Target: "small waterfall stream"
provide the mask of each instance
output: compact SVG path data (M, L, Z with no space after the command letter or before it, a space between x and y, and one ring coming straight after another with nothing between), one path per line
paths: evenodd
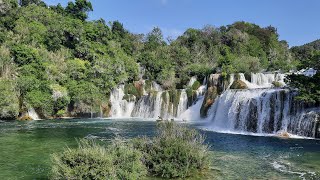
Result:
M115 118L124 117L131 117L131 113L135 105L135 104L134 100L128 102L127 100L123 99L125 95L124 90L124 85L120 85L120 86L112 91L110 97L110 101L112 105L111 109L112 117L117 117Z
M34 120L40 120L40 118L38 114L37 113L34 108L30 108L28 111L28 115Z

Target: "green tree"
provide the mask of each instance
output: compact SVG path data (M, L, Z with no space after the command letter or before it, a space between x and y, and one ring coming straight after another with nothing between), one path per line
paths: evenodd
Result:
M14 85L14 81L9 80L5 80L0 78L0 119L14 119L18 116L19 112L19 102L15 87Z
M71 2L73 1L68 2L68 4L65 10L66 12L74 17L79 19L83 21L87 19L88 17L87 13L91 11L93 11L92 5L90 1L86 0L75 0L75 3Z

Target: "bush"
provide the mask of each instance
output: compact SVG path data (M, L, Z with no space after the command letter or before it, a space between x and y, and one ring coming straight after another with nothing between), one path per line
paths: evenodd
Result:
M193 91L194 90L197 90L201 85L202 84L198 81L195 81L192 86Z
M166 178L184 178L205 169L209 167L209 155L208 146L203 144L205 138L201 135L195 130L188 128L184 125L177 124L173 122L166 121L158 124L158 132L157 136L151 139L145 138L137 138L132 140L134 147L142 151L144 155L144 162L147 167L150 174L154 176L158 176Z
M138 179L146 175L146 167L142 164L141 160L142 156L141 152L133 148L129 145L117 140L113 141L112 145L108 149L91 141L85 140L80 140L78 149L66 149L61 155L55 154L52 155L53 168L52 169L52 178L55 179Z
M156 137L152 138L143 137L133 139L126 143L118 140L114 140L111 145L107 148L97 144L92 141L84 140L79 141L79 145L78 149L67 149L61 154L56 154L52 155L53 168L52 169L52 178L55 179L142 179L149 171L149 175L167 178L184 178L190 176L208 168L209 166L209 155L208 146L204 145L204 137L195 130L187 128L186 126L167 121L158 124L158 132Z

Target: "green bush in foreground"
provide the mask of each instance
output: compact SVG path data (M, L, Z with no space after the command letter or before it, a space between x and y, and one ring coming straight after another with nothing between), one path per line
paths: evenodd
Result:
M56 154L52 155L53 168L52 169L52 179L107 179L111 180L120 179L139 179L147 174L146 167L142 164L141 160L142 156L141 152L122 142L118 141L114 141L110 147L106 148L92 141L84 140L79 140L79 147L76 149L72 149L68 148L61 154Z
M195 130L189 128L182 124L178 124L166 121L158 124L158 132L157 136L151 139L145 138L137 138L132 140L134 147L140 150L144 153L144 162L147 167L150 174L154 176L158 176L166 178L177 178L179 177L184 178L203 170L208 168L210 164L209 157L209 153L208 146L203 145L205 138Z
M166 178L183 178L188 177L194 174L198 174L209 167L209 155L208 146L204 145L204 137L195 130L189 128L185 125L179 124L172 122L165 121L158 124L158 129L157 136L153 138L142 137L134 139L125 143L115 139L108 148L87 140L80 140L78 149L67 149L61 154L56 154L52 155L53 168L52 169L52 178L55 179L142 179L146 176L148 171L150 176L154 176Z

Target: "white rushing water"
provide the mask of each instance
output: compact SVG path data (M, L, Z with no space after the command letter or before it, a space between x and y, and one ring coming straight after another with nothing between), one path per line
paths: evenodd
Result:
M195 76L191 77L191 79L189 81L188 86L190 87L197 81L197 77Z
M133 100L129 102L127 100L123 99L125 95L124 90L124 85L119 85L119 87L115 89L111 92L110 99L111 105L112 103L111 111L112 117L118 118L127 117L131 117L131 113L135 105L135 104L134 100Z
M40 120L40 118L38 114L37 113L34 108L30 108L28 111L28 115L34 120Z
M208 128L217 131L226 131L245 132L275 134L282 132L288 132L296 135L314 137L316 132L315 127L315 121L317 114L312 111L309 112L305 110L297 104L293 102L294 93L291 92L285 89L249 89L247 90L227 90L219 97L218 97L214 106L210 109L208 118L211 122Z
M230 75L230 77L229 81L230 81L229 87L230 87L236 78L235 76L238 76L240 80L246 83L249 89L266 88L270 88L274 86L273 83L276 82L280 83L282 85L280 86L285 86L285 74L277 73L274 74L270 73L251 73L251 81L250 81L246 79L244 74L242 73L238 73L237 75L233 74Z
M274 88L274 82L280 83L285 87L285 75L278 73L274 74L268 73L251 73L251 79L247 80L244 74L240 73L237 75L230 75L229 87L217 97L208 112L206 120L210 122L206 128L210 130L234 133L261 134L284 134L289 133L301 136L316 137L316 120L320 118L318 113L319 109L313 110L304 109L302 105L293 100L295 93L287 89L278 88ZM123 99L125 95L123 85L121 85L111 93L110 99L112 106L111 113L113 117L132 117L155 118L171 119L172 118L189 121L204 120L200 118L200 110L203 103L208 84L206 77L201 85L196 92L196 96L192 101L194 102L188 102L188 97L185 89L173 91L163 90L159 84L152 82L151 91L145 94L137 101L133 100L129 102ZM228 89L232 83L236 78L246 83L249 89L241 90L234 90ZM196 77L192 77L187 86L192 86L197 79Z

